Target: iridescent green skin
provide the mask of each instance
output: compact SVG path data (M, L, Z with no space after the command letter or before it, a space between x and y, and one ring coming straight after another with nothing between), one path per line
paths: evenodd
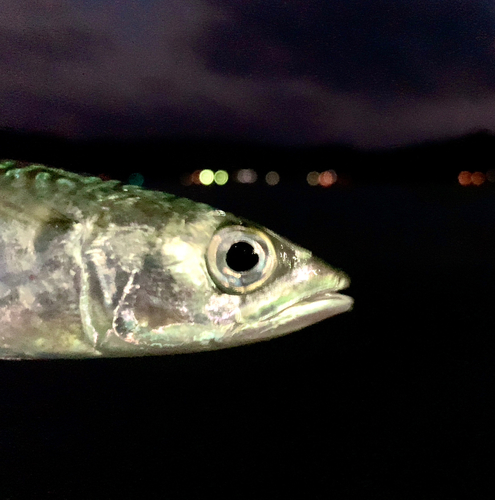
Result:
M132 356L202 351L249 343L288 333L351 308L352 298L335 293L349 284L348 278L297 246L267 230L205 205L167 194L75 174L39 165L24 165L10 161L0 162L0 359L56 357ZM252 227L266 235L272 243L276 265L269 278L257 288L244 293L225 290L211 277L206 258L213 237L219 229L228 225Z

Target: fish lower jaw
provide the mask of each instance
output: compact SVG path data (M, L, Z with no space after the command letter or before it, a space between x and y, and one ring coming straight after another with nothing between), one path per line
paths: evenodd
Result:
M333 316L351 310L353 303L353 299L346 295L334 292L322 292L291 304L286 308L279 311L275 314L260 321L259 326L264 326L268 332L270 329L270 336L277 336L296 331Z

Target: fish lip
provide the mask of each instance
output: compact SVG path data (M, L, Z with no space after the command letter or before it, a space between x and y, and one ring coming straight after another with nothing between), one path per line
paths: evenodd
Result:
M287 314L290 310L294 311L298 308L302 308L313 305L317 311L321 316L321 320L325 319L334 315L351 310L353 306L354 301L352 297L339 293L340 289L331 291L325 290L319 291L302 297L295 302L289 304L284 308L275 312L271 315L263 318L262 322L269 322L276 318L280 318ZM306 315L302 315L299 320L304 323L303 318L310 315L310 312ZM318 303L321 303L320 308L318 308ZM329 313L325 315L325 309ZM308 322L307 326L313 322Z
M346 273L340 270L331 269L329 270L327 264L317 258L312 257L311 261L324 271L320 277L321 281L319 286L313 287L296 300L291 301L283 308L263 318L260 323L269 322L287 316L292 312L299 308L301 315L299 319L292 319L287 322L291 324L299 322L305 326L351 309L353 304L353 299L349 296L339 293L342 290L347 289L350 285L350 279ZM313 321L304 321L304 317L315 316L310 312L311 306L318 311L320 319ZM325 282L327 277L331 278L331 285Z
M294 305L298 305L305 302L311 303L327 299L335 299L339 300L342 298L350 298L349 296L339 293L339 291L321 291L314 293L302 298L298 301L288 307L290 307Z

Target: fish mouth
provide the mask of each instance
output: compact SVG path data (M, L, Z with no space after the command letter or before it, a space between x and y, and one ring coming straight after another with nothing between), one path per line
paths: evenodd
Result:
M260 324L264 324L271 334L277 336L296 331L333 316L351 310L354 300L349 296L336 292L322 291L311 295L291 304L272 315L264 318Z

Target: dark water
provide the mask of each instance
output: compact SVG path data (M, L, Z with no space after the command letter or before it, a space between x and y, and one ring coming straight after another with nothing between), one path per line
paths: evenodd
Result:
M294 334L262 344L211 353L158 358L77 361L1 362L0 368L0 498L203 498L214 495L223 498L310 499L345 498L422 499L493 498L487 492L495 476L495 319L494 308L495 192L489 185L478 190L452 185L370 185L326 190L286 185L262 188L250 186L204 189L175 187L175 191L255 220L300 244L352 276L351 294L355 299L355 310Z

